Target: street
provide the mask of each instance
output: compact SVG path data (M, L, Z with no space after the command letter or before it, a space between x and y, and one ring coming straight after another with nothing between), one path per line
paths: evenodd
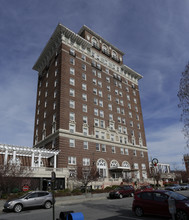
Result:
M131 197L126 197L128 198L118 199L109 200L111 199L92 200L79 203L81 204L62 205L61 203L55 205L55 219L58 219L59 217L60 212L65 211L69 211L71 210L75 212L82 212L85 220L138 220L162 220L163 218L162 217L148 216L141 217L141 218L137 217L133 214L131 209L132 205L133 198ZM46 210L42 208L37 208L39 209L35 209L25 210L20 213L8 212L9 213L4 212L0 214L0 220L26 220L24 219L31 220L42 220L40 219L49 220L53 220L52 209ZM181 191L181 193L187 196L189 196L189 191Z

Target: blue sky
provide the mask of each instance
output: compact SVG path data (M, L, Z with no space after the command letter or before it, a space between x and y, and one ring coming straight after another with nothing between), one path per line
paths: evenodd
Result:
M144 76L139 82L142 107L148 148L149 150L149 159L156 157L163 163L170 163L172 169L184 168L182 160L183 154L188 153L189 149L185 149L185 142L184 137L181 131L183 126L180 120L180 115L181 111L177 108L178 102L177 95L181 74L189 60L189 28L188 23L189 5L189 1L185 0L180 1L176 0L99 0L92 1L88 0L21 0L14 1L7 0L1 0L0 9L0 98L1 105L0 112L0 143L28 146L32 146L33 138L34 118L35 104L36 100L37 72L31 70L34 64L58 23L60 23L77 33L84 24L86 25L125 53L124 59L124 63L142 75Z

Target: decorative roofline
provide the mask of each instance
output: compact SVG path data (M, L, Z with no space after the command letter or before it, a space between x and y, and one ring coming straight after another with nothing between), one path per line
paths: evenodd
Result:
M121 67L123 71L129 72L129 74L132 74L130 75L138 79L139 80L144 77L129 67L125 65L122 65Z
M87 47L90 48L92 47L91 43L86 40L77 34L76 34L72 31L61 24L58 24L55 30L47 43L45 47L41 53L39 57L35 63L33 67L33 70L39 71L39 72L43 70L46 65L48 65L48 64L50 60L57 50L63 40L64 37L70 38L74 41L81 45L85 48Z
M108 45L112 48L118 52L119 52L123 57L124 53L116 47L114 46L99 35L93 31L88 27L85 25L84 24L80 30L79 29L78 35L82 35L81 34L85 29L87 31L94 36L101 39L103 42L104 43Z

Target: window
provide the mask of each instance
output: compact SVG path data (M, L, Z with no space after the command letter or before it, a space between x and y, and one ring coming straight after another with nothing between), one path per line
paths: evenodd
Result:
M44 115L44 117L45 119L47 114L45 110Z
M103 101L101 100L99 100L99 106L102 107L103 107Z
M108 100L111 101L112 99L110 94L108 94Z
M76 157L68 157L68 164L75 165L76 165Z
M46 109L47 105L47 101L45 101L44 106Z
M48 91L45 91L45 97L49 96L48 95Z
M97 116L98 116L98 109L95 108L94 111L94 115Z
M100 81L98 81L98 85L101 89L102 87L102 82Z
M83 112L87 112L87 105L85 104L83 104L82 108Z
M136 150L133 150L133 155L136 156L137 156L137 154Z
M137 127L139 130L140 128L140 124L138 122Z
M98 105L98 99L96 98L94 98L94 104L97 105Z
M94 119L94 126L99 127L99 119Z
M111 90L110 86L107 86L107 90L110 91L111 91Z
M104 144L101 145L102 152L106 152L106 145Z
M98 93L100 97L103 97L102 91L98 90L100 91Z
M82 53L81 59L85 61L86 61L86 56L83 54Z
M132 104L128 103L128 108L131 109L131 105Z
M96 85L97 84L97 80L95 79L93 79L93 84Z
M104 111L102 110L100 110L100 117L104 118Z
M95 88L93 88L93 94L97 95L97 89Z
M132 118L132 112L129 112L129 117Z
M131 96L127 95L127 100L130 101L130 97Z
M74 139L70 139L69 142L69 146L71 147L75 147L75 140Z
M70 89L69 94L70 96L75 97L75 90L74 89Z
M112 153L116 153L115 146L112 146Z
M119 98L116 98L116 103L119 104Z
M134 169L138 169L139 168L138 163L134 163Z
M88 120L87 116L83 116L83 123L87 124L88 122Z
M86 71L86 65L84 64L82 64L82 69Z
M111 134L111 141L114 141L114 134Z
M111 112L112 110L112 104L108 104L108 108Z
M109 114L109 120L113 120L113 114Z
M96 143L96 151L100 151L100 144Z
M137 101L135 97L134 99L134 103L137 104Z
M130 121L130 126L133 127L133 121Z
M83 147L84 149L88 149L88 142L86 141L83 142Z
M70 120L75 121L75 113L71 112L70 112L69 116Z
M142 169L145 170L146 169L146 165L144 164L145 163L141 164Z
M118 123L121 123L121 117L118 117Z
M144 153L145 152L141 151L141 157L144 157Z
M121 108L117 107L117 113L121 114L120 113L120 109Z
M86 91L87 89L87 85L86 84L82 84L82 89Z
M48 87L48 80L46 83L46 87Z
M54 97L55 99L57 95L57 91L54 91Z
M106 80L109 84L110 82L110 77L106 77Z
M124 109L121 109L121 114L124 115L125 115L125 113Z
M82 99L85 101L87 101L87 95L86 94L82 94Z
M95 134L96 138L99 138L99 131L95 131Z
M71 48L70 47L70 52L69 50L70 55L75 56L75 50Z
M75 124L69 124L69 131L72 133L76 132L75 131Z
M105 132L101 132L101 139L105 139Z
M141 194L141 198L145 200L153 200L152 193L150 192L144 192L142 193Z
M75 75L75 69L74 68L70 68L70 73L71 75Z
M53 105L53 110L57 109L56 108L56 102L54 102Z
M83 166L90 166L90 159L88 158L83 158Z
M85 80L86 80L86 74L84 73L82 73L82 79Z
M71 100L70 101L69 105L71 109L72 108L75 109L75 101Z
M75 86L75 79L71 78L70 78L70 85L71 85Z
M138 108L139 107L135 106L135 111L138 112Z
M100 77L101 79L101 73L99 71L97 75L99 79ZM98 68L101 68L100 64L98 64L96 65L100 67Z
M88 127L83 127L83 133L84 135L88 135Z
M104 120L100 120L100 127L103 128L105 127L105 123Z
M125 154L128 155L129 155L129 152L127 148L125 148Z
M70 64L75 65L75 59L71 57L70 60Z
M95 77L96 75L96 70L94 69L92 69L92 72Z
M56 87L58 82L58 80L55 80L54 83L54 87Z
M120 153L123 154L124 154L124 149L122 148L120 148Z

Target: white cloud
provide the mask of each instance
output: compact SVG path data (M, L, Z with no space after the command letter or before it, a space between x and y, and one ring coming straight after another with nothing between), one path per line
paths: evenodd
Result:
M181 124L174 124L174 125L162 128L161 130L150 132L150 130L146 132L147 134L147 143L149 151L149 159L154 157L158 158L160 163L168 163L170 164L172 169L176 168L175 167L174 168L175 164L177 169L178 168L184 169L183 160L183 155L187 153L189 149L185 149L185 142L184 137L181 131Z

